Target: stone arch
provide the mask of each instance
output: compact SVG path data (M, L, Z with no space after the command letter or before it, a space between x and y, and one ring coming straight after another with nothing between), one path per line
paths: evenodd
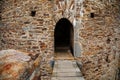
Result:
M73 55L73 46L74 38L73 40L74 36L73 38L74 34L74 31L72 23L66 18L61 18L56 24L54 32L54 44L55 52L59 50L58 48L62 47L63 48L65 49L63 50L70 50Z
M75 0L54 0L54 4L53 8L54 12L53 15L55 24L57 22L62 18L67 18L72 24L75 19Z
M53 0L53 22L54 28L56 24L61 18L65 18L69 20L73 25L74 35L74 39L73 37L74 41L73 39L74 43L73 41L74 45L73 43L74 49L74 56L76 57L80 57L81 51L80 50L82 49L78 50L78 49L82 47L80 46L82 45L78 44L79 42L78 38L79 40L79 32L81 25L81 17L83 16L82 11L82 10L81 6L84 6L80 4L82 4L83 0L82 2L81 0L76 2L76 0ZM78 4L78 8L77 6Z
M54 0L54 4L53 9L54 13L53 11L54 26L56 26L57 22L59 22L59 20L64 19L68 19L65 21L67 21L71 24L72 24L73 33L70 35L73 35L71 39L72 39L71 42L70 50L74 56L74 23L73 25L75 18L75 0ZM55 43L54 44L54 51L55 49ZM54 37L54 42L55 42L55 38ZM55 28L54 29L55 31Z

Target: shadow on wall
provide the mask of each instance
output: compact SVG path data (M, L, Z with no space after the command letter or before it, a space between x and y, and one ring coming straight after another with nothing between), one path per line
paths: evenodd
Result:
M2 22L2 10L3 6L2 5L4 4L4 0L0 0L0 27L3 27L4 26Z
M73 54L73 39L74 41L73 36L74 34L73 27L72 23L67 19L65 18L61 18L56 24L55 28L54 37L55 41L54 42L55 46L54 44L55 48L55 52L59 50L57 49L61 47L65 49L67 46L69 51L70 50Z

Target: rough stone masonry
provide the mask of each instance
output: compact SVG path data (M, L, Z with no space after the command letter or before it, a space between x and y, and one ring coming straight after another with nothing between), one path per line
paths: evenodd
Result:
M74 30L74 54L77 55L76 58L78 62L82 62L82 73L83 73L86 80L119 80L120 78L119 76L120 72L120 54L119 56L120 50L120 4L119 0L0 0L0 50L14 49L17 50L23 51L29 53L33 53L33 55L37 55L41 56L41 64L40 75L42 80L48 80L50 75L52 71L50 64L50 63L54 58L54 31L56 23L62 18L65 18L69 20L73 24ZM77 49L81 49L78 52Z

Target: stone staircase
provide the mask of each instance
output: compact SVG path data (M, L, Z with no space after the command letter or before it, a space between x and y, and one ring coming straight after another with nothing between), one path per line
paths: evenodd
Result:
M55 60L55 64L53 69L53 73L51 79L52 80L85 80L82 75L80 70L77 65L75 60Z

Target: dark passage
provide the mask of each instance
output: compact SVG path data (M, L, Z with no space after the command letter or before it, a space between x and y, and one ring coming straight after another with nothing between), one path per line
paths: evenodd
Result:
M55 39L55 52L62 51L66 51L70 50L73 54L73 26L71 22L67 19L65 18L61 18L63 19L60 19L57 23L55 27L55 31L54 35Z

